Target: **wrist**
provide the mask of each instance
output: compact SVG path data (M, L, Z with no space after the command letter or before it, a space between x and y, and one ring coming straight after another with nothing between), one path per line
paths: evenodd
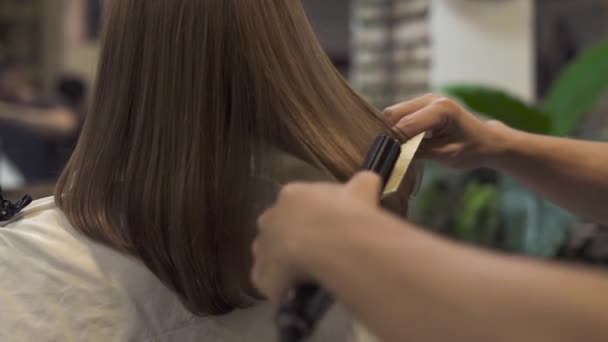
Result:
M490 147L487 152L484 165L482 166L501 171L505 171L509 164L511 157L517 150L519 136L523 133L504 124L498 121L490 121L485 123L487 132L489 132L487 139L487 143Z

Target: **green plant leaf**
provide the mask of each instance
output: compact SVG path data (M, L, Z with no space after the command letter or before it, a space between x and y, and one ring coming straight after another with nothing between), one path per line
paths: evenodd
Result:
M543 109L552 119L551 134L562 136L572 134L579 124L584 115L594 108L601 96L608 90L608 42L604 42L587 50L566 67L551 88L544 102Z
M498 192L496 187L492 185L483 185L476 182L470 182L467 186L462 199L462 209L456 221L455 237L467 241L472 241L481 242L483 239L484 231L479 232L475 229L478 223L485 225L491 222L479 222L486 214L490 215L492 211L496 211L496 202L498 198ZM486 229L491 227L483 227Z
M441 178L435 180L433 183L428 185L417 197L414 205L411 211L411 219L413 219L418 223L422 224L429 229L440 232L445 226L449 224L454 215L455 207L453 203L459 199L459 193L448 187L447 181Z
M500 198L498 189L495 189L492 197L486 207L486 209L483 213L481 219L476 222L477 226L476 230L478 231L478 242L484 246L501 248L501 247L498 243L497 238L500 228L500 221L499 202Z
M549 133L551 125L549 117L543 112L515 97L503 91L487 87L468 85L452 85L441 89L442 92L459 100L468 107L479 114L501 121L514 128L531 132L545 134Z

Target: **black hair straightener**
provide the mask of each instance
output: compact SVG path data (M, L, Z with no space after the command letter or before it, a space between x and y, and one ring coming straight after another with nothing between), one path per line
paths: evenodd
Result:
M290 290L279 309L276 318L278 328L279 340L283 342L296 342L303 341L310 337L314 331L317 324L334 303L333 296L314 282L300 285ZM425 134L421 134L402 145L399 141L388 136L379 136L374 142L363 165L362 169L374 172L381 176L382 180L383 197L398 191L414 156Z

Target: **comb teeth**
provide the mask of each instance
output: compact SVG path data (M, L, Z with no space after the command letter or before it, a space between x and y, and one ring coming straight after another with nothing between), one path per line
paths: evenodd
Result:
M385 185L383 193L384 196L394 193L398 191L410 165L424 137L424 133L409 140L400 147L400 154Z

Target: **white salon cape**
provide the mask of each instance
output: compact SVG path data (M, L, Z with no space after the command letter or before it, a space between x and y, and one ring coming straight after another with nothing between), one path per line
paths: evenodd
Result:
M254 341L275 341L272 306L264 303L249 309L237 311L221 317L196 317L189 313L175 295L166 287L139 261L89 239L74 230L61 211L55 206L53 197L34 202L25 209L21 218L0 228L0 342L19 341L115 341L194 341L198 342L221 341L239 342ZM343 315L334 312L322 325L314 341L349 341L349 323Z

